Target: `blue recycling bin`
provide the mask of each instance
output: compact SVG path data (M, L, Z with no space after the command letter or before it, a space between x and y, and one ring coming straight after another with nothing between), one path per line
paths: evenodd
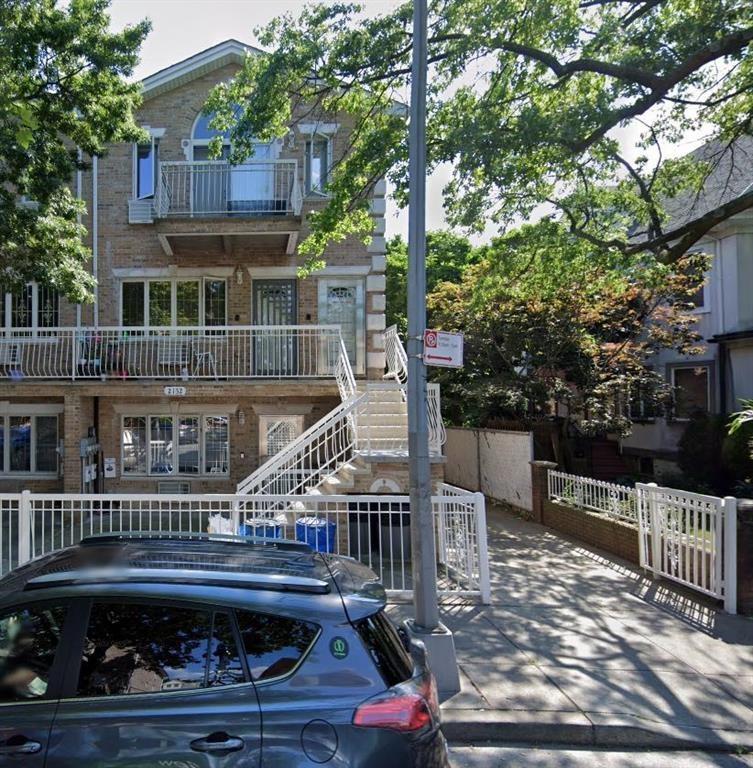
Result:
M239 534L243 536L250 536L264 538L279 539L283 538L283 525L274 520L267 518L249 518L243 523L239 525Z
M317 551L331 553L335 551L336 533L336 523L328 521L324 518L313 517L303 517L296 522L296 540L307 543Z

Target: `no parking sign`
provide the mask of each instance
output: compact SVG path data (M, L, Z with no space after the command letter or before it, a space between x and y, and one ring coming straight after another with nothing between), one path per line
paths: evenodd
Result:
M423 359L425 364L443 367L453 367L458 368L463 366L463 334L427 329L424 333L424 348Z

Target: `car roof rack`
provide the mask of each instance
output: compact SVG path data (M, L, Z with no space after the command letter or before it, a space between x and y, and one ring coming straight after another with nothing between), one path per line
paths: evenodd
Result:
M330 592L330 586L328 582L316 578L286 574L260 573L250 573L205 569L186 570L178 568L150 568L117 566L115 567L90 567L82 569L47 573L35 577L26 582L23 590L32 590L77 585L167 583L183 584L197 582L207 586L240 587L249 589L326 594Z
M91 534L81 539L78 545L88 546L119 542L138 543L153 541L183 541L206 542L241 545L246 547L257 546L264 549L271 548L283 550L302 552L312 552L313 548L307 543L289 539L276 539L268 537L234 535L235 534L212 534L200 532L164 532L142 531L128 531L124 532L110 532Z

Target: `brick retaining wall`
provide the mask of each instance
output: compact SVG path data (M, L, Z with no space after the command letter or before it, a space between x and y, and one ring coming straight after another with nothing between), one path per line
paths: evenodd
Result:
M541 523L635 564L639 565L639 546L637 529L621 521L611 519L599 514L543 499Z

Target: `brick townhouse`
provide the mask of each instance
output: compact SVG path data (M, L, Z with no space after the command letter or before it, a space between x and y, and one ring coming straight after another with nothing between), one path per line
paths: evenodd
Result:
M383 382L385 373L384 187L378 185L373 197L374 237L368 246L353 238L327 249L325 270L299 280L297 246L307 235L307 215L324 204L328 167L347 148L347 119L340 115L321 115L296 122L281 140L257 145L253 158L237 167L208 157L208 140L215 134L200 111L212 86L235 75L246 55L259 53L231 39L145 78L138 121L151 136L145 145L115 144L72 182L87 206L86 224L97 286L94 304L76 307L42 286L29 285L22 294L2 297L3 332L0 347L0 441L1 445L0 491L131 492L231 492L263 463L338 406L344 396L337 377L345 354L359 392L367 381ZM359 482L363 487L406 491L404 455L395 450ZM387 410L399 411L405 405L395 401Z

